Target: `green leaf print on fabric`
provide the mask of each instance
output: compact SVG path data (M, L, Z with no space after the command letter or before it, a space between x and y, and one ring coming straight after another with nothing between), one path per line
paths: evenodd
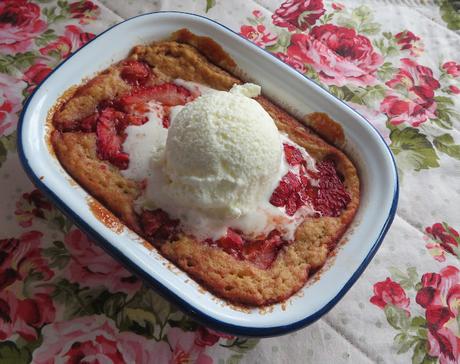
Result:
M460 120L460 114L456 112L453 108L455 104L451 97L444 96L436 96L434 99L437 105L436 114L436 118L431 120L437 125L442 128L447 129L452 129L453 120L458 119Z
M1 136L0 139L0 168L6 160L7 158L8 152L17 150L16 149L16 132L15 130L12 134L5 136Z
M106 292L101 295L98 302L94 304L97 312L103 313L114 320L118 328L122 331L132 331L140 335L159 341L163 339L165 333L165 329L168 324L172 327L179 327L185 331L183 325L174 325L170 323L181 321L177 318L183 316L177 309L152 290L144 287L128 300L128 295L121 293L113 294ZM195 331L199 325L187 318L194 326L191 331ZM171 321L172 316L175 320Z
M227 348L234 352L225 362L225 364L238 364L243 358L245 353L249 351L254 349L257 345L261 339L250 338L252 339L242 338L235 338L233 339L228 339L225 343L221 343L220 346Z
M396 67L395 68L391 62L385 62L379 69L377 72L378 76L381 81L385 82L391 79L396 73L398 69Z
M47 18L48 25L60 21L65 20L70 14L68 3L69 2L65 1L59 0L57 3L58 7L54 6L49 8L43 8L42 11L43 15Z
M455 145L453 138L450 134L444 134L435 138L434 137L433 143L436 149L441 152L446 154L453 158L458 159L460 160L460 145Z
M71 258L69 254L62 241L53 241L53 245L47 248L43 249L43 255L49 259L49 267L54 268L63 269L68 263Z
M439 1L441 17L446 23L449 29L454 30L460 30L460 2L457 0L441 0Z
M377 102L383 98L385 94L385 88L381 85L376 85L374 86L368 86L364 88L360 87L352 90L353 95L349 101L360 104L367 105L371 105Z
M205 11L206 13L212 8L216 5L216 0L206 0L206 7Z
M0 73L4 73L13 74L17 70L21 70L26 68L34 64L38 56L38 54L29 50L28 52L13 54L15 55L0 55Z
M401 130L394 128L390 134L390 138L391 142L390 147L397 159L399 168L404 169L413 169L417 171L424 169L439 167L439 158L432 144L428 139L426 135L422 134L417 128L407 127Z
M90 289L86 287L81 289L78 283L72 283L65 279L61 279L60 281L53 283L54 291L52 294L53 299L64 307L63 319L67 320L77 316L90 315L96 312L97 308L92 304L96 297L100 294L101 290Z
M407 312L403 309L390 304L387 304L384 309L385 314L388 322L393 328L405 331L407 331L410 326L409 318Z
M417 342L417 338L414 337L405 333L400 333L395 336L394 340L394 344L396 347L398 355L406 352Z
M56 39L57 39L57 35L56 35L54 30L52 29L48 29L38 37L35 39L35 43L38 47L42 47L46 45L50 42Z
M406 273L405 273L398 268L394 267L390 267L389 270L391 274L391 278L395 281L399 283L404 289L415 289L419 279L417 271L415 267L409 267L406 269Z
M14 342L9 341L0 342L0 362L3 364L25 364L30 362L31 358L30 352L26 348L19 349Z
M378 33L380 29L380 24L374 21L374 16L371 9L364 5L355 8L350 15L340 15L337 20L338 24L346 27L355 29L359 33L369 35L373 35Z
M391 32L384 32L382 33L383 37L382 38L374 40L373 42L374 46L378 48L379 49L381 54L385 57L390 57L398 55L399 51L399 48L396 42L396 40Z
M331 22L334 17L334 13L325 13L319 20L320 24L327 24Z

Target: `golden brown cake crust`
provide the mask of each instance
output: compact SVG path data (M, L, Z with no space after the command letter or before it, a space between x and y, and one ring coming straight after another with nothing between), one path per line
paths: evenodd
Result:
M77 89L74 95L64 104L62 108L55 113L53 122L55 127L60 130L73 130L77 125L78 121L88 116L94 112L99 102L119 96L129 90L128 84L120 77L118 69L111 67L105 71L89 81L85 84Z
M96 198L122 219L131 229L140 232L138 220L133 208L133 202L139 195L141 190L136 182L126 179L121 175L120 171L109 163L98 159L96 153L96 138L95 133L69 132L62 133L58 131L54 131L51 138L57 155L62 164L73 178Z
M331 157L336 163L337 170L343 177L345 186L351 197L351 201L339 217L308 218L300 225L295 234L295 241L283 247L269 269L259 269L250 262L237 259L219 248L209 246L184 235L179 236L178 240L160 243L152 241L162 254L215 294L235 303L259 306L283 301L301 288L312 273L322 267L330 253L351 222L359 205L359 179L355 167L343 152L327 143L286 112L261 95L257 100L270 114L281 131L286 132L293 141L302 146L318 161ZM68 133L54 132L52 140L58 158L69 173L86 189L132 228L139 232L138 218L133 211L133 202L140 192L139 186L134 182L123 178L119 171L108 163L99 160L96 155L94 133ZM130 57L147 62L153 68L156 75L165 81L176 78L201 83L220 90L229 90L233 84L241 81L212 63L190 45L173 41L165 41L146 46L136 46ZM76 93L76 99L88 97L91 112L80 111L81 101L70 100L54 119L55 126L59 128L65 115L69 115L74 108L67 105L74 103L80 104L73 116L89 115L97 104L108 92L105 87L95 87L108 81L94 81L94 87L81 87ZM117 77L117 71L112 68L108 77ZM316 122L322 123L321 114L314 114Z
M219 90L228 90L236 83L241 83L241 81L207 60L204 55L198 53L195 48L187 44L180 43L173 41L155 43L149 46L136 46L132 55L136 58L147 62L155 71L168 76L173 79L178 78L203 84Z

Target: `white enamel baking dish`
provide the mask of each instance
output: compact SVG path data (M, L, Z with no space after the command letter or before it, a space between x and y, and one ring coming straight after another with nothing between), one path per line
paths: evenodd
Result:
M396 168L390 151L378 133L362 116L307 78L227 28L205 17L179 12L160 12L137 16L112 27L91 41L54 70L35 92L24 107L19 126L18 149L23 166L33 182L85 231L93 237L106 251L144 279L170 300L205 324L222 331L245 336L270 336L283 334L303 327L315 321L332 308L355 283L378 249L394 217L398 195L398 184ZM65 90L126 56L131 48L135 45L163 39L180 28L187 28L195 34L210 36L223 47L236 62L241 70L259 84L266 95L299 115L315 111L325 112L342 125L346 136L346 151L358 166L362 184L362 202L353 226L346 235L346 243L338 251L331 265L322 271L320 279L305 287L285 304L279 304L269 309L236 310L211 294L205 292L184 273L171 267L161 255L144 247L137 235L126 228L122 233L115 233L94 216L87 203L88 194L71 180L49 149L46 141L47 129L45 123L48 111Z

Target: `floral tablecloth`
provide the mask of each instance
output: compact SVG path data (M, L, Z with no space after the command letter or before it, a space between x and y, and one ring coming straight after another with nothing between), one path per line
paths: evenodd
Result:
M438 1L388 0L331 2L320 0L257 1L193 0L107 0L102 2L66 0L2 0L0 4L0 244L0 363L214 363L368 363L459 363L460 359L460 41L460 5L458 1ZM53 68L96 34L125 18L155 10L179 10L202 14L225 24L320 84L364 115L380 132L390 146L397 160L401 186L400 202L396 218L380 250L359 281L333 310L311 326L286 336L261 340L233 337L202 327L160 297L103 252L58 211L28 180L19 163L15 147L17 120L24 101L35 87Z

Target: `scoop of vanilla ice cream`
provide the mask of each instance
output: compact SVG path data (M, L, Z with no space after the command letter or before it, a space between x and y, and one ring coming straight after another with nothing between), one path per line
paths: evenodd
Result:
M277 181L282 157L282 146L279 133L272 119L259 103L247 96L255 96L260 93L260 87L255 85L234 86L230 92L218 91L203 95L187 105L175 116L169 129L166 142L164 171L168 181L167 193L174 203L187 208L200 209L215 218L236 218L255 208L261 199L268 199Z

